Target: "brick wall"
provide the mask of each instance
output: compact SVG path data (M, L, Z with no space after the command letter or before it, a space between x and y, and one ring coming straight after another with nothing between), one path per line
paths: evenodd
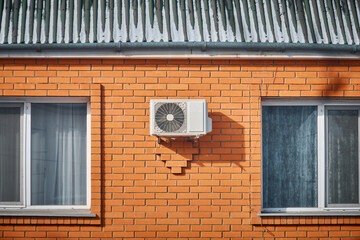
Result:
M243 239L284 237L296 239L321 238L360 238L360 217L259 217L261 202L261 97L360 97L360 61L310 61L292 60L288 61L258 60L142 60L96 59L1 59L0 64L0 96L87 96L91 97L92 127L92 212L97 214L96 219L51 217L0 217L0 238L74 238L78 239L95 238L189 238L216 239L239 238ZM157 138L149 136L149 100L153 98L197 98L206 99L209 105L209 114L213 122L213 131L195 143L181 139L171 142L157 143Z

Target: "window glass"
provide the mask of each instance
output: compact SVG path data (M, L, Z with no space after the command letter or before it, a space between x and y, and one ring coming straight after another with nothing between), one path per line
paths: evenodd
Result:
M359 150L358 148L359 144L358 139L358 110L328 110L328 191L328 204L346 204L359 203L359 165L358 154Z
M318 185L317 180L317 106L263 106L262 111L262 132L263 180L263 208L270 208L307 207L317 207L317 201L318 197L317 192Z
M20 107L2 107L0 104L0 202L21 202L20 195L20 153L20 117L21 111Z
M32 104L31 133L31 205L86 205L86 123L86 104L41 104L36 103Z

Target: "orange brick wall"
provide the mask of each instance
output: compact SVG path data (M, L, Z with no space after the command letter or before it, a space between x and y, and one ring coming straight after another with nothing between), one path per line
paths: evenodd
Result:
M66 238L82 239L143 238L187 238L217 239L290 238L297 239L360 238L360 217L258 217L261 207L261 97L360 97L360 61L347 61L291 60L287 61L269 60L139 60L106 59L0 59L0 96L87 96L91 97L92 119L92 212L97 214L96 219L49 217L0 217L0 238ZM184 139L158 144L156 138L149 136L149 101L153 98L199 98L207 100L214 131L200 139L199 143L189 142Z

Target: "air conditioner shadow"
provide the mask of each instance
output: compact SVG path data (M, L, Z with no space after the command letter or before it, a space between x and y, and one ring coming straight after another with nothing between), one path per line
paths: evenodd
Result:
M204 172L199 168L207 168L223 166L226 167L238 167L240 171L249 164L248 160L250 151L250 122L243 123L244 118L248 118L248 116L242 116L230 117L221 112L209 112L209 117L212 118L212 132L197 139L179 138L175 138L159 143L156 152L158 159L165 162L165 166L171 168L171 172L176 174L197 173Z

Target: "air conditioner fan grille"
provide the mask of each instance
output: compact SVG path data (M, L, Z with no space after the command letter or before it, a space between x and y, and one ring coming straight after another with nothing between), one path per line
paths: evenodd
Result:
M155 121L158 127L162 130L166 132L174 132L180 129L183 124L185 119L183 110L177 104L173 103L165 103L158 108L155 115Z

